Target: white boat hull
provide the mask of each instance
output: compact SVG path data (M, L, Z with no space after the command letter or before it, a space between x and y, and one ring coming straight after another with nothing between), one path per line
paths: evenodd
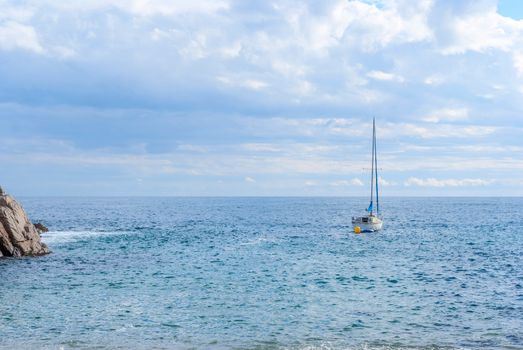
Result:
M362 217L354 218L352 219L353 229L357 228L355 227L360 227L361 232L375 232L381 230L383 225L383 221L380 219L374 216L368 216L366 217Z

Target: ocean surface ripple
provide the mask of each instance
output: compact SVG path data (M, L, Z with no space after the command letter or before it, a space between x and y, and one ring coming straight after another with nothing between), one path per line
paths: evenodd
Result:
M44 222L52 231L42 236L54 253L44 257L0 260L0 349L348 349L523 349L523 198L386 198L381 201L386 223L381 233L352 234L350 216L361 214L367 203L364 198L20 198L32 220Z

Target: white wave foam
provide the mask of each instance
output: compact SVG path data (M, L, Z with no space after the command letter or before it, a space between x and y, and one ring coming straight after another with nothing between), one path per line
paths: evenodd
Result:
M368 344L366 343L358 345L348 346L342 346L338 345L328 342L321 342L321 343L306 345L286 347L280 348L283 350L469 350L468 348L460 347L442 346L434 345L416 346L412 346L397 344L392 344L388 345L384 344Z
M276 242L275 240L264 236L262 237L258 237L247 241L241 242L240 241L240 245L255 245L267 242Z
M105 236L126 234L129 232L121 231L51 231L41 234L42 241L47 244L56 244L67 243L82 240L91 239L96 237Z

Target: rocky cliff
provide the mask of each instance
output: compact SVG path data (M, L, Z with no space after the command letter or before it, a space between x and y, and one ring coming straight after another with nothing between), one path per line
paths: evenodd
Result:
M8 195L4 194L0 188L0 257L5 256L12 256L16 257L28 255L41 255L49 253L48 247L41 241L39 233L33 224L29 220L24 210L21 206L15 199Z

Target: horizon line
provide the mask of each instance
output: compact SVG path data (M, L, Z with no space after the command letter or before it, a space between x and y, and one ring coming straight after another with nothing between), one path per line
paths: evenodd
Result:
M367 198L369 195L348 195L344 196L336 195L257 195L18 195L15 197L52 198L134 198ZM445 195L410 195L406 196L402 195L393 195L389 196L380 196L380 199L387 198L523 198L523 195L461 195L457 196ZM5 194L13 197L15 196L8 193Z

